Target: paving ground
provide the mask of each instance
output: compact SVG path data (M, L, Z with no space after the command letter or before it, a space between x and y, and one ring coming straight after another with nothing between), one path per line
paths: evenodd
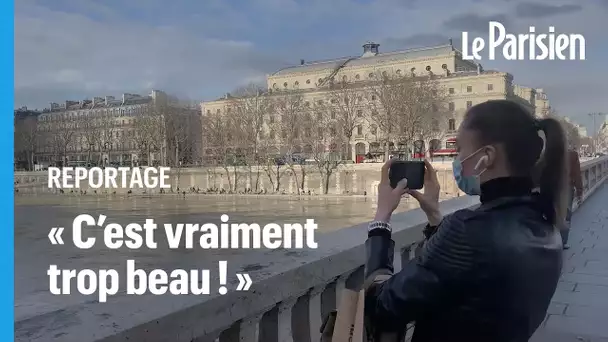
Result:
M574 214L570 236L570 249L564 252L566 259L562 277L555 294L546 320L532 340L534 342L564 342L568 341L587 342L608 341L608 184L604 184L602 188L598 189Z

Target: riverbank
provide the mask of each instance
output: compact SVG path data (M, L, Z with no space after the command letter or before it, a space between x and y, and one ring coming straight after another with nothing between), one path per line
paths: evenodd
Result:
M352 198L357 199L376 199L376 195L348 194L288 194L277 194L273 193L267 194L230 194L226 193L222 194L214 193L166 193L162 194L158 193L152 194L102 194L56 193L57 194L48 193L41 196L75 197L92 198L106 198L110 199L115 198L125 199L130 198L169 198L173 199L178 198L212 197L223 198L269 198L273 199L277 198L296 199ZM42 194L25 193L21 194L17 193L15 197L40 197ZM446 193L440 195L440 199L447 199L457 197Z
M308 197L308 190L318 196L350 197L355 196L376 196L381 164L355 164L343 166L333 172L327 185L327 179L313 169L305 171L306 176L302 179L302 170L282 170L279 181L276 176L270 177L265 173L251 174L247 168L237 168L235 173L209 168L183 168L171 174L171 187L175 193L186 191L186 194L196 192L200 193L204 191L209 195L209 189L226 192L230 189L243 193L248 189L257 189L273 196L297 196L298 188L304 188ZM15 192L20 194L27 193L39 194L56 193L57 189L49 189L47 173L42 172L32 173L15 173L16 188ZM135 194L146 196L152 194L156 195L160 193L160 188L148 190L141 189L131 190L123 188L110 190L86 188L78 189L65 189L63 194L75 192L86 191L87 195L96 191L102 195L112 194L131 195ZM449 163L435 163L442 189L455 195L457 190ZM327 187L328 195L319 195L324 193ZM247 196L258 196L263 194L252 194Z

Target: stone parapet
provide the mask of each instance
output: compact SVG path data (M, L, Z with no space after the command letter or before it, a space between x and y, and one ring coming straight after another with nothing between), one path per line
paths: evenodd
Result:
M197 341L248 341L252 342L319 341L318 327L320 318L335 308L341 291L345 288L357 289L362 283L367 223L319 236L319 249L301 251L289 250L262 251L248 255L245 264L256 267L244 267L255 282L248 292L229 292L225 295L199 296L117 296L107 303L89 302L66 308L61 315L69 315L70 319L63 323L57 317L45 316L33 317L15 324L17 341L52 341L51 335L40 334L40 330L50 326L47 330L58 341L68 342L161 341L184 342ZM393 220L396 255L395 267L397 271L417 253L416 247L422 236L422 229L427 222L422 210L416 209L403 213L394 215ZM608 179L608 156L581 163L585 190L584 201ZM478 205L478 198L465 196L441 202L441 211L445 214ZM108 324L99 324L99 317L109 317ZM236 277L228 281L236 284Z

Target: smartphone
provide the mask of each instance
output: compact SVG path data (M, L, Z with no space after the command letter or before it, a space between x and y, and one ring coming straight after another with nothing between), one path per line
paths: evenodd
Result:
M424 161L394 161L389 170L389 178L391 187L394 188L397 186L398 182L405 178L407 181L407 189L418 190L423 188L424 183L425 165Z

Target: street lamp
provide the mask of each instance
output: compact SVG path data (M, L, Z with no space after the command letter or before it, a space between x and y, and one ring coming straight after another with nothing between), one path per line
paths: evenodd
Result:
M595 113L591 113L587 114L591 117L592 117L593 123L592 142L593 146L592 149L594 156L597 152L597 146L596 148L597 143L598 135L596 123L596 117L599 118L606 115L605 113L601 113L597 112Z

